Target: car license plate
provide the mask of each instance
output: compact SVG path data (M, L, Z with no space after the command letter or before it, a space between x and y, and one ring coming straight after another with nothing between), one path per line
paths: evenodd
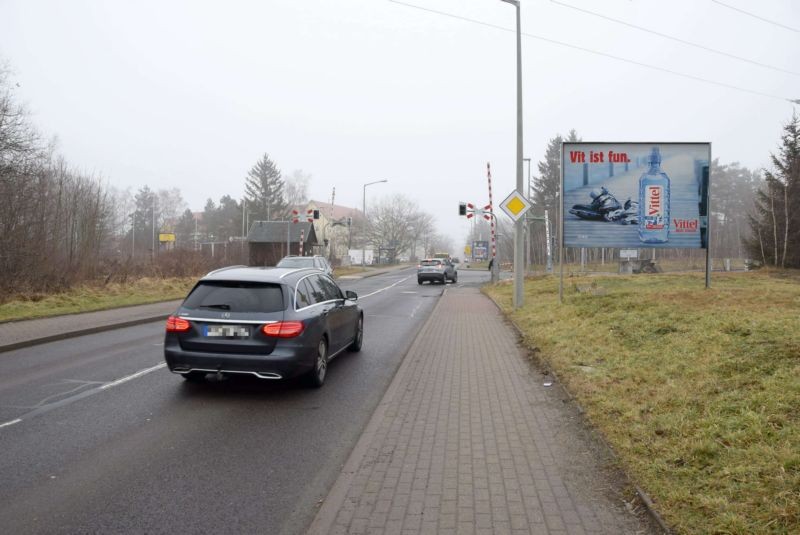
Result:
M203 331L204 336L209 337L217 337L248 338L250 335L250 331L247 326L235 325L205 325Z

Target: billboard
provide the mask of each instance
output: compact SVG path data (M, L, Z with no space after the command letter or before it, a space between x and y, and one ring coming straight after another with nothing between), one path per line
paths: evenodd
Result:
M571 142L562 144L562 200L563 246L568 247L670 248L707 248L707 221L710 143L617 143Z
M489 256L489 241L473 241L472 250L472 256L474 260L488 260Z

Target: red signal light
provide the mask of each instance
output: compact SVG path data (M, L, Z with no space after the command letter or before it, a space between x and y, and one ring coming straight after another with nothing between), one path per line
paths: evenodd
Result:
M287 321L285 322L279 322L267 324L262 327L262 331L266 336L282 338L291 338L299 336L304 330L304 326L303 322L297 321Z
M169 316L166 323L166 332L185 332L189 330L191 325L189 321L178 317L173 316Z

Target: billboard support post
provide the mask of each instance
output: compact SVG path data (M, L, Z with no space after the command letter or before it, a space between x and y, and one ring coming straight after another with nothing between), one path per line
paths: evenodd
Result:
M709 143L709 161L708 166L703 173L703 178L705 182L705 189L706 193L705 204L706 226L706 261L705 284L705 289L710 289L711 285L711 259L710 255L711 245L711 222L710 199L710 187L712 158L711 157L711 146Z
M559 233L559 268L560 272L559 283L559 303L563 304L563 253L564 245L563 234L564 226L563 222L564 204L564 170L563 159L564 145L562 141L560 161L563 163L560 166L560 170L561 174L560 181L559 202L561 206L557 213L560 214L558 218Z
M546 242L546 273L552 273L553 268L552 251L552 237L551 233L549 215L548 210L545 210L545 220Z

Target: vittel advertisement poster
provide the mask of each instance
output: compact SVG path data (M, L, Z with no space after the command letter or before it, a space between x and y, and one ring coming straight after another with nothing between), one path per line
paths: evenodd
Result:
M601 143L579 142L562 144L563 238L564 247L668 248L707 248L707 217L710 151L710 143Z

